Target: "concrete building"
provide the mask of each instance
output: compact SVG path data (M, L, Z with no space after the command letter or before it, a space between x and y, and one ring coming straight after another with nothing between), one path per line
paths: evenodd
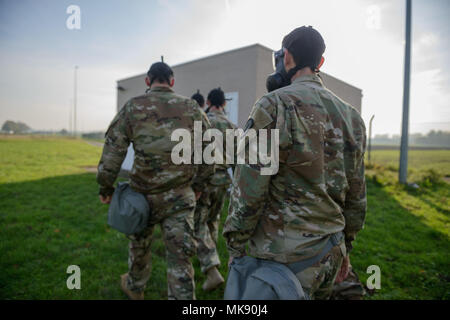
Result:
M172 66L175 78L174 92L189 97L198 90L206 97L211 89L219 87L225 92L227 98L232 98L227 103L226 111L230 120L240 127L244 126L254 103L267 92L265 84L267 75L274 72L272 58L273 50L259 44L247 46ZM361 111L362 90L346 83L321 71L322 78L325 85L342 99ZM147 88L145 82L146 73L138 75L117 81L117 111L131 98L144 94ZM133 156L129 151L123 169L131 168Z

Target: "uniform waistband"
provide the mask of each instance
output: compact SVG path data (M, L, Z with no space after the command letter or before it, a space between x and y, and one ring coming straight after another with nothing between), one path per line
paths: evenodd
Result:
M152 190L141 188L135 184L131 181L130 183L130 187L135 191L143 194L147 194L154 195L167 192L171 190L184 188L189 187L192 185L192 181L189 181L185 183L180 184L175 187L171 187L157 188Z

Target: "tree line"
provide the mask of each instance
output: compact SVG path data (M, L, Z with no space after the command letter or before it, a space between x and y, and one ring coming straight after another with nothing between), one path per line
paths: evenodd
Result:
M439 131L432 130L426 134L414 133L409 135L409 146L417 146L440 147L450 147L450 131L445 131L437 130ZM391 145L395 146L400 145L401 135L394 135L390 136L389 134L378 134L373 137L372 142L373 145Z

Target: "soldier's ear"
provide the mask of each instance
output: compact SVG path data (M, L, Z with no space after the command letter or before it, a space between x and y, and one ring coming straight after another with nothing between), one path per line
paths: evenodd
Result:
M316 68L318 70L320 70L321 66L323 65L324 61L325 60L323 56L322 55L321 60L319 64Z
M170 80L169 86L172 87L174 86L174 80L173 76Z
M150 87L150 80L148 76L145 78L145 82L148 87Z
M295 67L295 63L293 58L290 52L286 49L284 49L284 55L283 59L285 70L288 71L292 68Z

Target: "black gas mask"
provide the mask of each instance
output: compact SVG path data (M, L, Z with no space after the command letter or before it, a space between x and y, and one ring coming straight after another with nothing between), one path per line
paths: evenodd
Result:
M291 68L287 73L284 66L284 50L283 48L273 53L273 63L275 70L275 72L269 75L266 81L266 87L269 93L270 92L277 89L291 84L291 79L294 74L304 66L296 66Z
M317 73L318 71L317 67L321 62L322 55L325 50L325 44L319 32L310 26L304 26L295 29L283 38L282 47L283 48L273 53L273 64L275 72L269 75L266 81L267 90L270 92L277 89L291 84L291 78L295 75L297 71L309 66L312 71ZM288 50L292 54L296 65L287 72L283 64L285 50Z
M284 61L284 52L283 48L273 53L273 64L275 72L269 75L266 81L266 87L269 92L288 85L290 84L290 79L285 69L283 59Z

